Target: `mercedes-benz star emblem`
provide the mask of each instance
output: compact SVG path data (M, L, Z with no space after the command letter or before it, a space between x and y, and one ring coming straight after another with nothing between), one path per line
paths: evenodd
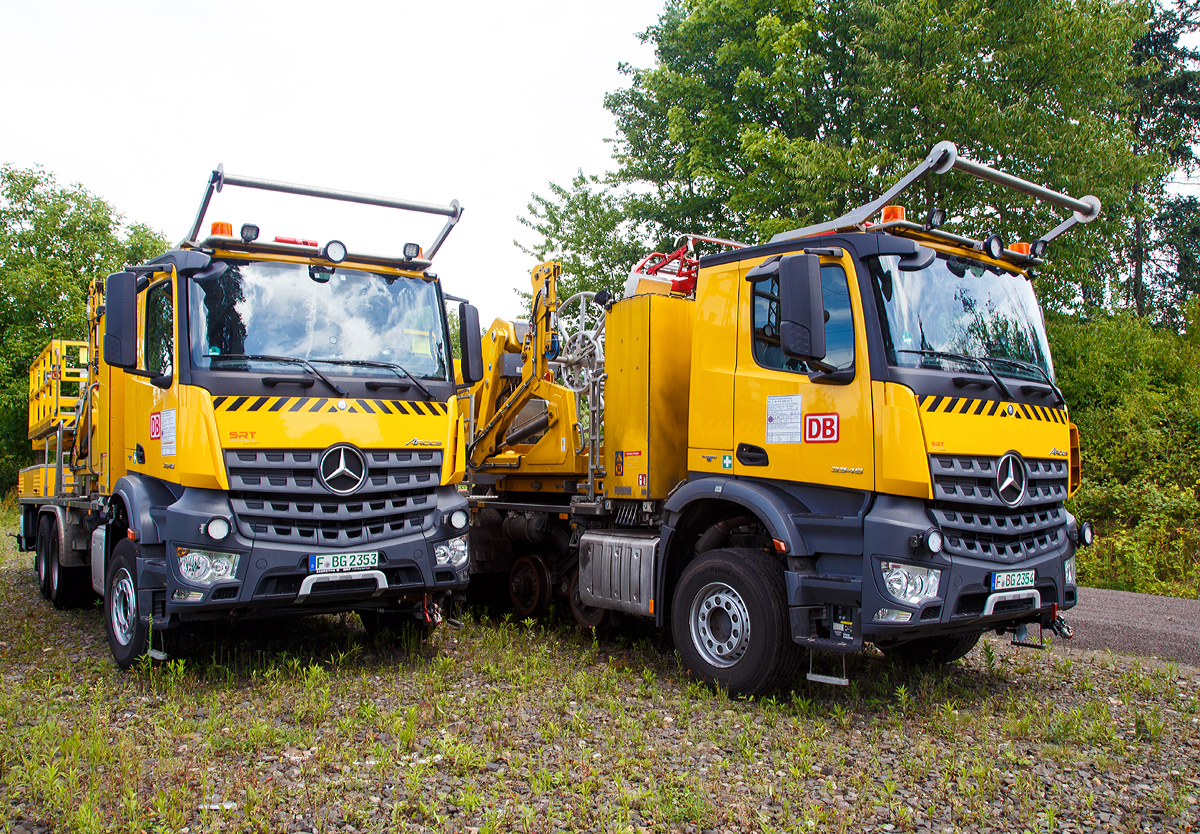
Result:
M1007 506L1011 508L1017 507L1025 497L1027 475L1025 466L1023 461L1016 453L1010 452L1001 457L997 469L997 491L1001 501Z
M321 482L329 491L339 495L349 495L358 490L366 480L367 470L365 456L356 448L346 444L340 444L331 447L324 452L320 460L319 471Z

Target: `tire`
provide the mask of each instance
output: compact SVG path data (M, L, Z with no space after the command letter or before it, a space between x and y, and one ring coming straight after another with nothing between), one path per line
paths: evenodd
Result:
M59 610L66 610L78 607L84 602L87 594L90 590L90 579L87 567L73 566L68 567L61 564L61 544L57 526L52 524L48 550L46 554L46 567L48 591L48 597L54 607Z
M39 591L43 597L48 599L50 595L48 563L47 553L50 545L50 539L54 525L51 516L44 513L39 519L35 544L35 552L34 565L36 578L38 583Z
M704 682L727 689L730 693L750 696L774 691L790 683L800 668L801 651L791 638L782 567L776 558L761 551L740 548L713 550L698 557L686 567L677 584L672 602L671 621L675 644L685 666Z
M609 610L586 605L582 602L579 589L579 575L577 569L572 575L569 588L570 605L573 617L580 626L586 629L603 629L611 622L611 614Z
M540 616L547 609L550 598L550 581L549 572L541 558L535 555L521 557L515 561L509 575L509 595L514 611L519 618L534 617Z
M966 635L954 635L925 637L893 645L876 645L886 656L908 666L932 665L942 665L951 663L965 656L975 647L981 635L977 633Z
M106 575L104 608L105 612L105 626L111 653L118 667L124 670L129 668L148 652L149 644L149 627L138 608L138 598L136 580L136 565L140 547L130 539L123 539L118 542L113 551Z

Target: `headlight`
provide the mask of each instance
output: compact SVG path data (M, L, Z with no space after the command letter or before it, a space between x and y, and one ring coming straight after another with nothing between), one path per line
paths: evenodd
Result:
M930 551L935 554L941 553L944 545L944 538L942 533L936 529L931 529L926 534L925 539L926 545Z
M452 527L459 530L464 529L468 523L468 513L464 510L456 510L450 514L449 520Z
M891 562L882 562L881 569L884 585L888 593L898 600L915 605L919 604L925 600L937 597L941 570L932 569Z
M463 569L469 563L469 550L466 535L436 545L434 549L435 562L439 565L451 565L457 570Z
M1079 530L1079 536L1081 541L1084 546L1089 546L1093 543L1094 533L1090 520L1081 526Z
M178 547L176 551L179 570L182 577L191 582L202 584L210 584L216 580L235 578L239 558L239 554L226 553Z
M469 561L469 550L466 536L454 539L449 542L449 555L450 563L458 570L464 569Z
M204 527L204 532L211 538L218 541L222 540L230 533L231 527L229 521L223 517L214 517L208 521Z
M1070 585L1076 585L1075 562L1075 556L1073 555L1064 562L1064 572L1065 584Z

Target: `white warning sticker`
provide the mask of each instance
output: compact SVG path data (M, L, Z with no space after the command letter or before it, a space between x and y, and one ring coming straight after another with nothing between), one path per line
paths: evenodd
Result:
M161 442L160 456L176 456L176 409L166 409L161 411L159 419L159 426Z
M787 396L768 396L766 412L766 443L803 443L803 408L801 395L789 395Z

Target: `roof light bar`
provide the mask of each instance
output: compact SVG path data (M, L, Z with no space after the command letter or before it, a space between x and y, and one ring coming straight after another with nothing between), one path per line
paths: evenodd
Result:
M219 192L227 185L383 207L446 216L448 220L424 253L425 260L431 260L461 217L463 209L456 199L445 206L427 203L257 178L227 174L221 164L210 175L198 213L187 237L182 243L195 244L199 242L199 235L203 220L214 193Z
M925 160L914 168L879 198L847 213L834 220L775 235L770 242L785 241L830 232L864 230L866 222L919 179L930 174L942 175L957 170L1070 210L1073 215L1032 245L1033 258L1040 258L1045 249L1045 245L1077 224L1090 222L1100 215L1101 203L1093 194L1078 198L1039 185L960 156L953 142L943 141L934 146ZM983 246L983 241L972 241L972 245ZM906 221L893 221L898 225Z

